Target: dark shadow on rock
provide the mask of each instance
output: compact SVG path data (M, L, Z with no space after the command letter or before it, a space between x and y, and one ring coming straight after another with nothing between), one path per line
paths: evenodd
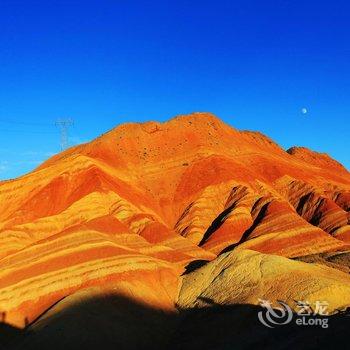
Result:
M10 325L5 323L0 323L0 350L4 350L16 344L22 340L25 334L27 334L27 331Z
M312 197L312 192L311 192L307 194L302 196L299 201L296 210L296 212L301 216L303 215L303 211L306 204Z
M221 213L215 219L209 227L204 234L202 239L199 244L199 246L200 246L204 245L213 233L219 229L222 225L224 222L226 218L230 213L232 211L236 204L235 203L226 209Z
M207 306L188 309L178 309L178 312L166 312L149 307L121 296L107 296L91 298L82 302L68 304L65 308L58 307L42 317L28 329L25 336L20 343L14 343L12 347L7 347L6 350L48 350L93 349L103 350L107 349L138 350L148 349L183 350L268 349L328 349L332 348L343 349L348 349L348 330L350 326L350 318L347 313L335 315L329 319L329 328L323 328L319 326L299 326L293 321L287 325L280 325L273 328L269 328L261 324L258 318L258 313L267 311L261 307L250 305L235 305L225 306L219 305L209 298L200 299Z
M185 267L185 270L182 275L185 275L190 273L205 265L210 261L208 260L195 260L191 262Z
M218 255L234 250L235 248L245 242L258 225L261 223L265 216L269 205L270 205L270 202L263 205L253 223L243 234L240 240L237 242L228 246L221 251ZM254 204L255 206L259 201L259 200Z

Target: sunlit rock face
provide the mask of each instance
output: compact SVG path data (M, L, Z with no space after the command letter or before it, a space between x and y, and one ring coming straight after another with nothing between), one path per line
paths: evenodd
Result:
M240 249L222 255L213 261L184 277L177 304L184 308L190 308L211 305L219 305L242 304L259 305L259 300L268 300L274 304L283 299L294 311L298 312L296 301L308 301L312 306L319 301L327 301L328 312L332 313L350 304L350 279L348 274L323 266L291 260L280 256L264 254L250 250Z
M185 307L193 307L201 294L204 285L208 287L206 293L218 303L246 302L255 304L259 293L249 289L251 278L255 285L274 286L271 297L292 299L297 296L330 298L335 308L349 304L348 295L350 282L347 274L329 266L322 267L292 260L327 254L347 254L350 242L350 174L344 167L326 155L303 148L292 148L287 152L267 137L257 132L239 131L225 124L211 113L196 113L189 115L179 116L164 123L123 124L89 143L75 147L53 157L29 174L17 179L0 183L0 311L4 322L20 327L30 324L63 298L92 289L120 293L156 308L174 310L177 300ZM180 277L186 266L198 260L211 262L192 273L201 273L201 277ZM246 283L245 296L223 300L220 293L239 293L231 285L232 281ZM229 268L213 285L211 278L222 270L222 264ZM347 267L348 259L340 259L338 265ZM299 277L303 279L303 287L294 283ZM316 292L317 286L323 290L319 296Z

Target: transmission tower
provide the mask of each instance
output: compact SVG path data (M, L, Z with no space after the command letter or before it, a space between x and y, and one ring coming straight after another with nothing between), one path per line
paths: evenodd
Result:
M60 142L61 148L62 151L69 147L68 128L73 125L74 125L74 121L73 120L69 118L70 119L58 119L55 123L55 125L59 128L60 132L61 140Z

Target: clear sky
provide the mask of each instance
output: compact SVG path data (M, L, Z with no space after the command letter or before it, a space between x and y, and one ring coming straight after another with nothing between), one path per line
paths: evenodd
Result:
M348 1L331 0L237 1L156 0L152 1L114 0L66 1L0 0L0 179L13 178L28 172L52 154L59 151L59 134L54 124L55 119L69 117L74 119L75 125L71 130L71 145L87 141L125 121L165 120L175 115L199 111L211 111L236 128L258 130L270 136L282 146L303 145L315 150L326 152L350 168L349 144L350 126L350 5ZM301 108L305 108L309 111L304 115Z

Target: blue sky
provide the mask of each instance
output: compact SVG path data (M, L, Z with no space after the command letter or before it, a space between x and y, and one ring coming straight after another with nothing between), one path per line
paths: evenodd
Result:
M350 103L350 5L345 1L248 1L182 1L134 1L102 0L68 1L0 0L0 179L13 178L28 172L51 155L59 151L59 134L54 124L56 118L74 118L75 125L70 132L71 145L89 140L125 121L165 120L175 115L199 111L211 111L236 128L258 130L270 136L282 146L303 145L315 150L326 152L350 168L350 158L348 150ZM309 110L307 114L300 113L303 106Z

